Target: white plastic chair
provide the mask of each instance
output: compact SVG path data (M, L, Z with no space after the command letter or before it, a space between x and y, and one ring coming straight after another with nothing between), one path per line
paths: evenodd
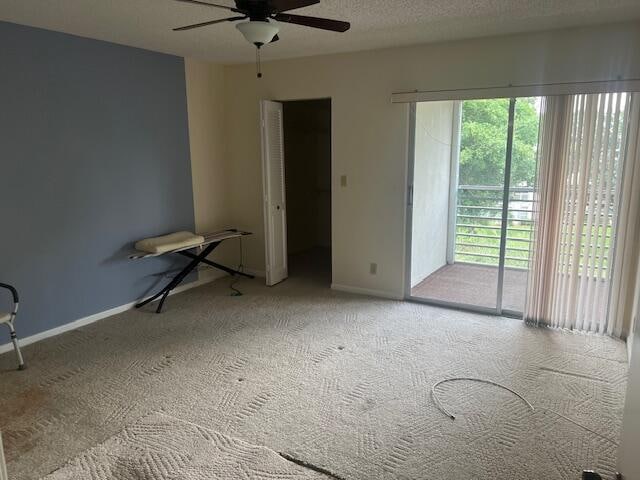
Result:
M18 361L18 369L23 371L25 365L18 342L14 324L19 305L19 299L17 290L11 285L0 283L0 287L9 290L12 294L14 306L13 307L13 311L9 313L0 312L0 324L4 324L8 326L11 338Z

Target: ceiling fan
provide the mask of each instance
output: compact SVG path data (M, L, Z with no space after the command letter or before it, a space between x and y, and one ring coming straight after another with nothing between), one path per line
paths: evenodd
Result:
M278 33L280 28L271 20L338 32L346 32L350 27L350 23L341 21L322 18L290 14L286 12L320 3L320 0L235 0L235 7L211 3L198 0L175 0L181 2L228 10L239 15L226 18L208 21L172 29L176 31L184 31L220 23L241 20L248 20L237 24L236 27L250 43L254 44L258 48L264 45L279 40Z

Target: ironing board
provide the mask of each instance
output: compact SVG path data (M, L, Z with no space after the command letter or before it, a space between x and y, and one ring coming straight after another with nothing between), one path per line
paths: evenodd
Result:
M179 248L160 253L153 253L137 251L129 256L130 259L141 259L170 254L177 254L192 259L168 284L157 293L151 297L135 305L137 309L161 297L161 298L155 313L161 313L165 301L170 292L180 284L189 273L201 263L205 264L223 271L232 275L240 275L249 278L254 278L254 276L225 266L212 261L206 258L219 244L228 239L237 238L251 234L250 232L242 231L235 229L230 229L201 235L205 240L198 244ZM191 252L195 249L197 253Z

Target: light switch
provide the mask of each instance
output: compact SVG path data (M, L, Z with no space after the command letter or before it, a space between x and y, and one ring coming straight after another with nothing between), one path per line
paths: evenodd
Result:
M347 185L347 177L346 175L342 175L340 178L340 183L341 187L346 187Z

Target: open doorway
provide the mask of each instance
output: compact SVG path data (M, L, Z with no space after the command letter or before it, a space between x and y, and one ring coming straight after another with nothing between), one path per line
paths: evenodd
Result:
M311 278L327 284L331 283L331 99L315 99L283 102L283 123L285 186L287 210L287 241L289 276Z

